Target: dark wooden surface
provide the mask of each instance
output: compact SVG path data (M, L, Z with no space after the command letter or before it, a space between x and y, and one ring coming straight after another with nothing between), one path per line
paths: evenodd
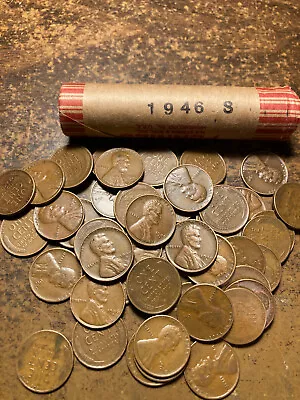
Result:
M115 0L49 1L26 0L2 2L0 6L1 22L1 75L3 79L1 114L1 170L8 167L23 167L30 161L50 156L55 150L69 141L62 133L58 122L57 97L61 83L66 81L99 82L194 84L254 86L275 86L290 85L299 95L299 9L296 2L289 0L265 1L223 1L219 2L170 0L120 2ZM265 399L298 399L300 395L299 330L300 326L299 285L300 280L299 259L300 240L297 234L294 251L284 265L282 281L275 294L277 309L275 321L259 341L253 345L237 349L241 366L240 384L229 398L238 400ZM1 334L0 399L36 399L43 396L32 393L23 387L17 378L15 367L17 351L20 344L29 334L41 329L56 329L71 339L74 322L68 302L52 305L38 300L30 290L28 274L32 259L13 258L0 247L1 299ZM125 356L116 366L101 372L87 369L75 360L73 374L60 390L42 397L48 399L126 399L130 400L163 399L192 399L197 398L188 388L183 378L162 388L153 389L142 386L133 379L127 370ZM281 155L287 164L290 182L299 179L299 130L289 143L206 142L205 146L219 151L225 158L228 170L226 182L236 185L241 183L239 168L244 155L255 149L271 150ZM94 150L103 146L148 146L150 142L90 141L84 139L78 142ZM124 314L130 337L140 322L128 308ZM183 142L170 146L181 150L195 146L195 142ZM165 147L171 143L155 141L159 146ZM268 209L272 203L267 199Z

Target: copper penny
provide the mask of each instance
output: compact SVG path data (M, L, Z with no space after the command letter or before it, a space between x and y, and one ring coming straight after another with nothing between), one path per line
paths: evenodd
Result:
M36 190L35 195L31 203L35 205L40 205L45 204L49 202L55 198L62 190L65 179L63 172L60 166L55 162L51 160L38 160L26 167L25 170L31 175L34 180L36 186Z
M193 165L182 165L171 170L165 179L164 186L164 192L165 196L176 209L186 212L195 212L200 210L207 206L211 200L213 195L213 184L209 175L202 169Z
M114 218L114 202L116 195L112 193L109 192L100 186L98 182L95 182L92 187L91 192L91 199L93 206L96 210L97 212L103 216L110 218Z
M95 173L98 180L105 186L117 189L125 188L130 186L137 182L142 177L144 170L143 162L139 154L132 149L124 148L114 148L104 152L98 159L95 166Z
M81 267L76 257L71 251L60 248L52 248L45 251L36 258L31 266L29 274L29 280L32 291L34 292L36 296L45 301L54 303L63 301L69 298L74 285L81 276Z
M97 369L102 369L107 368L118 362L126 350L127 340L127 335L126 328L121 318L116 323L109 327L101 330L90 329L77 323L76 324L73 331L72 344L77 359L84 365L90 368Z
M249 210L249 219L251 219L260 212L266 210L266 207L261 197L254 191L248 188L241 187L237 187L237 188L244 196L245 197L248 204Z
M174 168L178 166L178 161L176 155L172 151L168 150L149 150L145 151L138 151L143 161L144 167L144 171L143 182L153 186L159 186L163 185L164 180L167 174Z
M63 147L59 149L52 155L51 159L55 161L62 169L64 173L65 177L64 188L67 189L75 187L81 184L90 174L93 168L93 158L91 154L87 148L83 147L76 146L72 146L68 145Z
M205 284L198 284L187 290L180 300L177 307L177 313L178 319L187 329L190 335L197 340L210 341L218 339L222 337L228 332L232 325L233 321L233 317L231 304L225 293L219 288L213 285Z
M17 373L20 380L24 386L33 391L39 393L47 393L55 390L65 383L71 373L73 366L73 353L71 345L65 336L58 332L50 330L43 330L34 333L25 340L20 347L17 362Z
M262 302L258 296L251 291L241 287L226 290L225 292L232 305L233 313L233 324L230 330L224 339L231 344L240 345L244 345L252 342L260 336L264 330L266 322L266 311Z
M263 275L260 271L253 267L245 265L241 265L239 266L237 265L234 272L230 278L224 285L226 288L232 284L232 283L242 279L250 279L255 280L261 283L267 288L270 290L270 285L267 279L264 274Z
M126 287L129 300L137 309L145 313L152 314L156 314L164 312L170 309L177 301L181 293L181 279L175 267L167 261L159 258L147 258L135 264L129 273L126 282Z
M182 222L176 225L175 232L170 242L167 244L166 249L167 255L169 259L176 267L184 272L193 273L199 272L209 267L216 258L218 250L218 244L216 236L212 229L208 225L201 221L189 220L188 221Z
M190 164L195 165L206 171L212 179L213 184L217 184L222 182L226 175L226 165L224 160L220 154L212 152L194 151L185 151L181 156L180 160L180 164Z
M71 310L74 316L80 323L89 328L105 328L115 323L120 318L125 306L125 297L123 288L121 283L117 283L108 285L94 282L84 276L78 280L73 289L70 300Z
M93 279L103 282L116 280L125 274L130 267L133 259L133 254L131 242L127 235L121 230L111 227L103 227L97 229L92 232L83 240L80 252L80 261L85 272Z
M126 222L126 213L131 202L136 199L143 195L158 195L158 191L151 186L147 184L139 182L138 184L131 188L126 190L119 191L117 195L114 199L114 214L118 222L125 228Z
M207 283L218 286L225 284L230 278L234 272L236 265L236 258L234 250L232 246L228 240L216 234L218 242L218 253L216 258L212 265L208 269L204 271L199 274L194 275L190 275L189 278L195 283Z
M22 170L14 169L4 171L0 175L0 215L7 216L11 216L19 212L25 208L32 200L34 196L35 192L35 183L32 177L26 172Z
M82 223L84 218L84 213L82 204L78 197L72 193L64 190L55 201L48 205L38 208L36 207L34 211L34 225L39 234L50 240L62 240L72 236L78 229Z
M243 230L243 235L251 239L260 245L263 245L271 249L281 262L284 262L289 254L291 246L291 240L290 235L288 229L283 222L276 218L267 216L258 216L250 220L246 225Z
M106 150L97 150L92 154L94 162L94 166L95 166L98 159Z
M241 168L241 175L244 182L250 189L252 189L258 193L264 195L272 195L278 187L287 182L288 176L288 172L285 164L283 160L275 154L271 153L268 154L259 153L255 154L250 154L243 160Z
M186 329L179 321L172 317L164 315L162 316L155 316L148 319L142 323L135 334L134 343L134 351L136 359L140 367L147 373L155 377L167 378L177 374L186 364L190 355L190 340L189 335Z
M175 380L180 376L181 376L185 367L182 368L179 372L174 375L173 375L170 377L163 377L165 378L159 377L155 377L149 374L145 371L142 368L138 363L137 359L135 359L136 366L143 375L148 379L153 381L154 382L165 384L169 383Z
M24 215L19 218L7 220L3 220L0 230L0 236L1 242L4 248L10 253L16 256L24 257L34 255L45 247L47 243L36 231L33 220L34 215L34 211L31 210Z
M126 215L126 228L130 236L137 242L145 246L157 246L167 241L172 235L175 229L176 220L175 213L169 202L159 196L151 195L143 195L131 203L128 208Z
M184 373L185 379L190 389L200 397L206 399L222 399L231 393L238 383L240 370L238 358L232 347L227 343L222 341L214 344L202 343L193 343L191 350L191 356Z
M136 263L146 258L156 257L160 257L162 253L162 248L154 249L150 249L138 247L136 244L132 243L134 256L134 263Z
M279 260L274 253L274 252L267 247L260 245L260 247L264 255L266 262L266 269L264 274L268 281L269 282L271 291L273 291L276 289L280 282L282 274L282 268L281 264Z
M266 267L266 262L263 254L260 248L254 241L249 238L245 236L232 236L227 239L232 245L236 255L236 265L246 265L251 266L257 269L264 274Z
M228 234L236 232L246 224L249 214L249 208L246 200L242 193L237 189L233 187L224 185L218 185L214 187L214 194L211 203L201 212L201 216L204 222L205 222L216 232L222 234Z
M286 183L279 187L276 192L274 196L274 205L276 212L283 221L293 229L300 229L300 183Z

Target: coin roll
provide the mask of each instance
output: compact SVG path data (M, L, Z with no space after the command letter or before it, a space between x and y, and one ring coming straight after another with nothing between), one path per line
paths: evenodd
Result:
M60 121L63 132L69 136L92 136L113 137L117 136L142 137L176 137L243 139L260 139L287 140L296 129L299 122L300 112L300 102L298 96L288 87L260 88L172 85L153 85L77 83L66 83L61 86L59 98L59 107Z

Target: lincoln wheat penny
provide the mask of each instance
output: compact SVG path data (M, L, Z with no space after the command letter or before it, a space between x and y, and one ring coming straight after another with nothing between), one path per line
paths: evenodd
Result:
M265 275L260 272L260 271L253 267L245 265L236 266L234 272L228 281L225 282L224 286L227 287L232 284L232 283L242 279L252 279L257 281L261 283L267 288L271 290L270 284L268 280Z
M264 274L270 285L270 290L273 291L276 289L280 282L282 274L282 267L280 261L273 251L268 248L268 247L260 245L259 247L260 247L264 255L266 262L266 269Z
M274 196L274 206L277 213L282 220L293 229L300 229L300 183L286 183L279 187Z
M138 151L143 161L144 167L144 171L143 182L153 186L158 186L163 185L164 180L166 176L173 168L177 167L178 163L177 157L172 151L168 150L149 150L145 151Z
M266 267L266 263L264 255L259 247L254 241L249 238L245 236L232 236L227 239L233 247L236 255L236 265L246 265L251 266L257 269L264 274Z
M248 204L249 210L249 219L251 219L256 215L261 212L266 210L266 209L265 205L261 197L254 191L248 188L242 187L237 187L237 188L244 196L245 197Z

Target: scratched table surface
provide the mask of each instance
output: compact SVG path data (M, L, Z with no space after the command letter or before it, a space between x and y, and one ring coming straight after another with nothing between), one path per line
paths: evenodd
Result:
M48 157L58 148L70 140L62 134L58 121L57 98L61 83L69 81L111 83L144 83L261 86L291 86L299 95L299 8L294 0L279 0L275 1L225 0L218 2L182 0L129 1L105 0L72 0L64 2L56 0L1 1L1 75L3 79L1 119L1 170L10 167L22 167L31 161ZM75 359L73 372L65 385L55 392L40 396L27 390L18 380L15 367L18 347L27 336L40 329L53 329L63 333L70 340L75 322L68 301L60 304L48 304L36 298L29 287L28 272L33 258L14 258L0 247L1 297L1 325L0 398L4 400L15 399L112 399L197 399L186 384L183 377L171 384L155 389L143 386L133 379L126 366L125 356L116 366L103 371L94 371L86 368ZM298 399L300 395L299 331L300 325L299 286L300 279L299 258L300 238L297 234L295 248L283 267L282 281L275 293L277 312L273 324L255 344L237 349L241 371L239 384L229 399ZM217 150L224 156L228 170L225 183L242 185L239 169L243 157L250 151L260 149L274 151L285 159L289 172L289 181L297 181L300 171L298 130L289 143L204 142L204 148ZM83 139L77 142L88 147L92 151L98 148L122 146L147 148L151 142L89 140ZM130 338L141 321L127 306L124 317ZM171 147L176 150L195 147L195 141L173 142ZM166 148L171 142L155 141L158 147ZM267 206L271 209L271 201L267 199Z

